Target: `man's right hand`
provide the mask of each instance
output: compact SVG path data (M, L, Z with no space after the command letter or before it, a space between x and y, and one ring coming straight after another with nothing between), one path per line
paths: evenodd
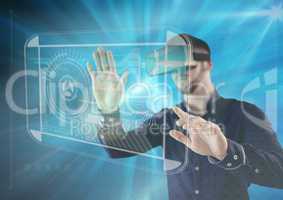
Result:
M128 72L127 70L123 73L121 77L117 74L116 69L116 64L113 55L111 51L106 51L100 48L98 48L93 54L93 58L95 61L97 70L95 72L92 65L88 63L87 65L88 71L91 77L92 81L92 87L94 96L98 107L102 113L111 113L117 111L123 100L124 95L125 91L125 87L127 80L128 76Z

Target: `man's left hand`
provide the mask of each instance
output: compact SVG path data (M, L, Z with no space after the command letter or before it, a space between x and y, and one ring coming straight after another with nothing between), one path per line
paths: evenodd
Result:
M210 156L215 158L219 160L223 160L227 155L228 143L226 138L222 132L219 126L212 122L203 119L203 118L189 114L177 107L172 108L179 118L176 123L179 126L186 130L186 135L179 131L175 130L171 130L169 134L173 138L182 143L196 153L205 156Z

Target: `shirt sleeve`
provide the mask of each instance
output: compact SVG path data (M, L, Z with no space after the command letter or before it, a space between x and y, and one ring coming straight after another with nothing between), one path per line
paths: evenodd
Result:
M161 145L162 141L163 124L164 114L166 114L166 110L164 109L157 113L150 118L146 120L137 128L133 130L127 132L125 131L121 122L119 113L114 113L110 115L104 116L104 120L103 125L98 131L98 137L101 143L107 147L106 150L111 158L120 158L138 155L150 150L155 147Z
M255 106L251 104L245 104L242 110L244 110L243 115L241 120L243 141L239 142L233 141L228 139L228 150L227 155L222 161L218 161L212 158L208 158L210 162L217 165L225 170L229 170L236 175L250 183L254 183L259 185L279 188L283 188L283 152L281 146L278 141L275 133L270 122L267 119L263 112Z
M233 170L237 169L242 166L246 164L246 154L242 145L238 143L233 141L234 140L227 139L228 145L227 155L224 159L220 161L212 157L208 157L208 159L210 163L218 166L226 170Z

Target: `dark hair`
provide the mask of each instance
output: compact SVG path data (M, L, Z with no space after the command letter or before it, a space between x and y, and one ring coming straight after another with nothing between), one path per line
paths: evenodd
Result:
M187 44L191 46L192 53L193 57L194 60L199 61L209 61L211 60L210 55L210 49L207 43L204 41L191 35L183 33L185 34L179 34L179 36L183 38Z

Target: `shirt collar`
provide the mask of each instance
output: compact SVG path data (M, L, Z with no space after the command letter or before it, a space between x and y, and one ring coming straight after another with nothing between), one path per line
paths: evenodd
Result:
M207 103L207 113L204 115L213 114L216 112L216 103L221 97L217 91L215 90L210 97ZM186 102L183 100L180 104L176 105L179 107L184 111L190 113L190 110L189 112L186 106Z

